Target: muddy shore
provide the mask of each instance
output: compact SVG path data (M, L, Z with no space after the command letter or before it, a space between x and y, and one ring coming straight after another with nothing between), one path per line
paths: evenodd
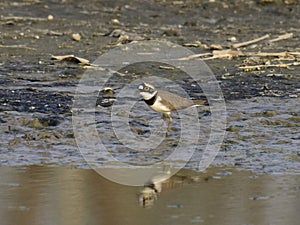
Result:
M6 102L9 109L20 111L30 111L28 104L36 108L32 112L66 113L66 106L71 104L69 95L72 95L72 87L76 86L78 79L84 70L75 65L57 63L52 61L50 56L72 54L92 61L117 45L136 40L158 39L170 41L188 47L196 53L207 53L217 45L227 48L238 42L247 41L268 34L273 38L286 33L293 33L293 38L272 43L265 41L242 48L239 50L253 52L299 52L299 19L300 5L293 1L288 4L283 1L272 1L268 4L263 1L220 1L113 1L90 1L86 2L74 1L62 2L52 1L45 3L41 1L10 2L6 1L0 4L1 18L1 66L0 70L1 78L1 106ZM274 63L277 57L261 58L257 57L236 57L230 60L226 59L218 59L206 61L219 81L226 100L248 98L260 96L282 97L297 96L299 92L299 67L283 68L269 68L256 71L245 72L237 67L243 65ZM44 110L40 107L42 99L48 103L48 109ZM61 91L49 91L49 87L61 87ZM77 41L73 39L73 34L79 34L81 38ZM13 92L8 90L18 89ZM154 70L153 74L159 72Z
M32 0L16 1L0 2L0 206L0 216L3 224L140 224L296 224L299 220L300 128L300 22L300 3L296 0L263 0L239 1L198 0L176 1L164 0L100 1L54 0L48 1ZM53 56L74 55L88 60L92 63L101 55L119 46L142 40L155 40L172 42L211 59L204 59L217 79L225 99L227 112L226 134L218 154L209 169L199 173L196 168L203 154L203 144L199 146L184 169L162 184L162 191L141 199L141 194L148 187L130 187L108 181L92 170L78 149L73 130L72 111L75 90L86 69L75 60L53 60ZM176 113L172 132L162 148L144 152L130 151L120 145L110 128L111 105L102 104L104 100L112 99L121 102L125 99L99 93L96 117L96 126L109 153L126 163L159 161L169 155L177 144L181 130ZM129 82L132 74L139 76L159 74L169 78L180 76L177 70L146 63L134 65L130 69L131 73L109 84L116 92ZM151 130L149 121L160 116L151 111L140 101L131 116L130 124L137 137L147 138ZM211 113L199 110L199 119L203 128L201 140L208 140L211 122ZM190 94L202 92L187 81L175 80ZM234 45L262 37L261 41L234 49ZM106 158L98 157L96 163L106 165ZM230 54L224 57L214 57L228 49ZM262 66L255 69L243 69L244 66Z
M76 63L51 60L51 55L65 55L72 54L93 61L100 55L119 45L137 40L167 40L187 47L195 53L211 53L216 46L229 49L233 44L250 40L268 34L272 39L287 33L293 33L292 38L271 43L266 40L238 49L244 52L299 52L299 39L300 29L299 25L300 5L294 1L276 1L267 3L263 1L138 1L90 1L86 2L72 1L50 1L46 3L42 1L5 1L0 4L1 16L0 20L1 30L0 75L1 145L1 165L24 165L31 164L72 165L85 167L84 161L78 152L72 129L71 120L72 101L76 86L85 69ZM299 91L300 85L299 66L283 67L246 71L238 67L242 65L269 64L287 61L296 62L299 58L290 59L277 57L248 57L221 58L205 61L217 78L227 104L229 114L227 134L216 165L233 165L267 172L299 172L299 132ZM161 68L150 66L138 66L131 70L137 74L146 73L152 75L162 73ZM117 89L123 85L126 79L112 84L112 88ZM166 70L162 72L167 76L173 72ZM274 156L271 164L268 156ZM200 160L195 155L195 161Z

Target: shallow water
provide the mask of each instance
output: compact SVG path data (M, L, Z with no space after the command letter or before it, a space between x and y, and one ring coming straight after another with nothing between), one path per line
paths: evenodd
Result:
M120 185L109 181L100 176L94 170L63 168L58 168L30 166L31 167L0 167L0 209L1 224L5 225L18 224L73 224L156 224L250 224L270 224L279 225L283 224L296 225L299 220L300 183L299 176L291 175L256 175L252 173L228 168L218 169L211 169L204 173L196 173L189 170L180 171L177 175L162 184L162 189L155 200L145 208L139 201L139 195L143 188Z
M299 98L253 98L245 100L237 100L226 103L227 113L227 129L224 141L212 165L217 166L235 166L261 173L279 173L300 174L300 154L299 150L300 140L299 132L300 104ZM51 116L40 113L31 113L8 111L1 112L0 151L1 156L0 163L3 166L44 165L69 166L83 168L89 168L77 146L74 137L71 116ZM164 129L159 128L162 121L161 115L150 110L142 101L138 107L131 109L130 126L135 135L133 140L123 139L130 144L138 144L142 141L147 144L152 131L156 132L158 144L161 138L163 141L159 146L151 150L147 149L139 150L135 147L130 150L119 141L123 134L126 139L127 130L123 129L122 121L113 121L116 130L112 130L110 108L102 108L96 116L96 123L92 124L97 128L99 135L95 137L96 142L102 140L103 146L95 150L87 150L86 154L90 154L100 167L111 163L107 158L107 154L112 154L116 159L125 163L138 163L142 165L150 162L152 163L167 158L176 148L180 135L180 117L175 115L173 123L173 129L168 137L164 137ZM209 136L211 119L209 114L199 110L199 116L201 134L194 153L185 168L197 170L197 166L201 158ZM178 160L173 162L173 166L181 166L182 161ZM118 137L113 133L118 129ZM186 139L187 144L193 140ZM127 113L122 116L127 119ZM193 133L187 137L193 138ZM154 122L149 124L148 120Z

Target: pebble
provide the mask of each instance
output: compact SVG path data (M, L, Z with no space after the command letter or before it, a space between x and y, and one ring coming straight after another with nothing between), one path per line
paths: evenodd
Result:
M54 19L53 15L48 15L47 19L49 20L47 21L52 21Z
M105 95L111 95L115 94L115 92L113 88L108 87L104 87L100 92L104 94Z
M43 126L39 120L38 118L37 118L33 120L31 126L31 127L36 128L42 128Z
M237 42L237 38L233 36L234 37L230 37L228 40L232 42Z
M96 106L99 107L99 105L103 107L108 107L112 105L116 100L117 99L111 98L106 98L102 99L100 104Z
M209 48L213 50L222 50L223 48L221 45L217 44L212 44L212 46L211 44Z
M72 34L72 39L76 41L80 41L81 39L81 35L79 33L76 33Z
M117 19L113 19L111 20L112 24L117 25L121 24L119 23L121 22Z

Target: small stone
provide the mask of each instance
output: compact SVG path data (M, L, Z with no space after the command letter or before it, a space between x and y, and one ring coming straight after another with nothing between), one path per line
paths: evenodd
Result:
M46 132L41 132L43 133L39 133L36 137L35 136L36 140L47 139L51 139L56 140L59 138L53 134Z
M284 0L284 4L290 5L295 3L297 1L295 0Z
M81 39L81 35L79 33L76 33L72 34L72 36L73 40L78 41L82 40Z
M112 24L117 25L121 24L119 23L121 22L117 19L113 19L111 20Z
M168 29L164 31L163 34L165 36L179 36L179 31L176 29Z
M173 5L183 5L184 3L184 1L173 1Z
M33 120L31 126L31 127L36 128L42 128L43 126L39 120L38 118L37 118Z
M210 44L210 49L215 50L222 50L223 48L221 45L217 44L212 44L211 46Z
M230 37L228 40L232 42L237 42L237 38L233 36L234 37Z
M99 105L97 105L98 108L100 104L100 106L104 107L108 107L112 105L116 100L117 99L111 98L106 98L102 99Z
M239 132L240 129L238 127L234 126L229 126L226 130L226 131L231 132Z
M125 34L126 33L122 30L120 29L116 29L112 31L108 36L116 38L119 38L120 36Z
M104 87L100 92L104 94L105 95L111 95L115 94L115 93L114 89L113 89L109 87Z
M49 20L47 21L52 21L54 19L53 15L48 15L47 19Z

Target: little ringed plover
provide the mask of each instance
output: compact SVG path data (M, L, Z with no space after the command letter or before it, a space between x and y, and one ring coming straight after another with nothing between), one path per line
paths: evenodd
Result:
M173 93L167 91L159 90L158 90L153 86L149 84L145 83L143 83L138 88L143 98L147 105L155 111L163 114L163 118L165 122L167 117L169 118L169 122L168 124L167 131L169 131L171 127L172 119L171 112L177 111L183 109L185 109L189 107L196 106L208 105L207 101L203 100L192 100L181 97Z

